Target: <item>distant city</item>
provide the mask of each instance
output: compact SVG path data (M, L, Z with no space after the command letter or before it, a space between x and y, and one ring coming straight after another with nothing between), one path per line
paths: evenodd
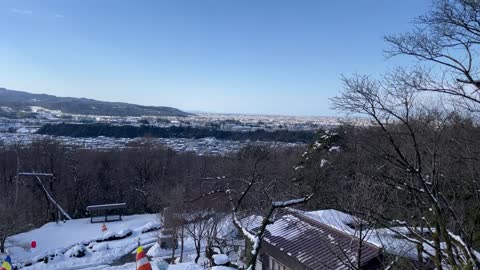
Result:
M236 152L244 146L252 143L275 147L293 147L306 144L302 142L266 142L243 140L245 141L223 140L215 138L144 138L140 137L134 138L117 138L102 136L87 138L82 138L66 136L57 136L37 134L38 129L47 124L55 125L62 124L105 124L117 126L127 125L137 127L144 125L164 128L169 127L181 127L204 128L223 131L243 133L261 131L273 132L277 131L308 132L314 132L320 129L328 129L339 125L347 120L335 117L293 116L226 114L203 113L189 115L185 117L179 116L137 116L133 117L94 115L87 115L64 113L58 110L51 110L36 106L31 106L32 117L13 119L4 117L0 117L0 143L5 145L26 144L45 139L56 140L68 146L90 149L106 149L132 147L141 143L148 143L167 147L179 152L194 152L201 155L223 155L229 153ZM8 107L2 106L0 110L9 111ZM357 123L362 122L356 119Z

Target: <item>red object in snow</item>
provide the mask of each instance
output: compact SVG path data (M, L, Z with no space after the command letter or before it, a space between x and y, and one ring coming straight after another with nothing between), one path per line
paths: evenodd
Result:
M36 241L32 241L31 244L31 248L36 248L37 246L37 245Z

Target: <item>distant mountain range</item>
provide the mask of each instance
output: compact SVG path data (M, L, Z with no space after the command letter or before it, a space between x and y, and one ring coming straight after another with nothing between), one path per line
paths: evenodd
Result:
M190 114L171 107L155 106L147 106L118 102L107 102L84 98L60 97L44 94L37 94L0 88L0 116L23 117L35 112L32 108L39 107L54 111L60 111L66 114L94 115L109 116L177 116L182 117Z

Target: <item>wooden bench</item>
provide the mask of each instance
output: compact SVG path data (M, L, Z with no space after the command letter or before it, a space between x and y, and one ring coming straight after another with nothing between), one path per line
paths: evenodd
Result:
M109 222L116 221L122 221L122 214L124 213L124 209L126 209L126 203L114 203L112 204L92 205L87 207L86 209L89 214L91 218L91 223Z

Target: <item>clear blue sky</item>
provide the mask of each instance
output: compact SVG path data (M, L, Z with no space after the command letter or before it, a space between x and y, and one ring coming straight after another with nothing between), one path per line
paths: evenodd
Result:
M86 97L110 101L120 101L150 105L172 106L185 110L198 110L214 112L255 113L298 115L336 115L329 108L329 97L335 96L341 88L340 74L364 73L375 74L383 72L392 61L386 61L383 52L385 45L382 38L384 34L402 32L411 28L411 20L428 9L429 0L350 0L346 1L326 0L132 0L1 0L0 5L0 87L61 96Z

